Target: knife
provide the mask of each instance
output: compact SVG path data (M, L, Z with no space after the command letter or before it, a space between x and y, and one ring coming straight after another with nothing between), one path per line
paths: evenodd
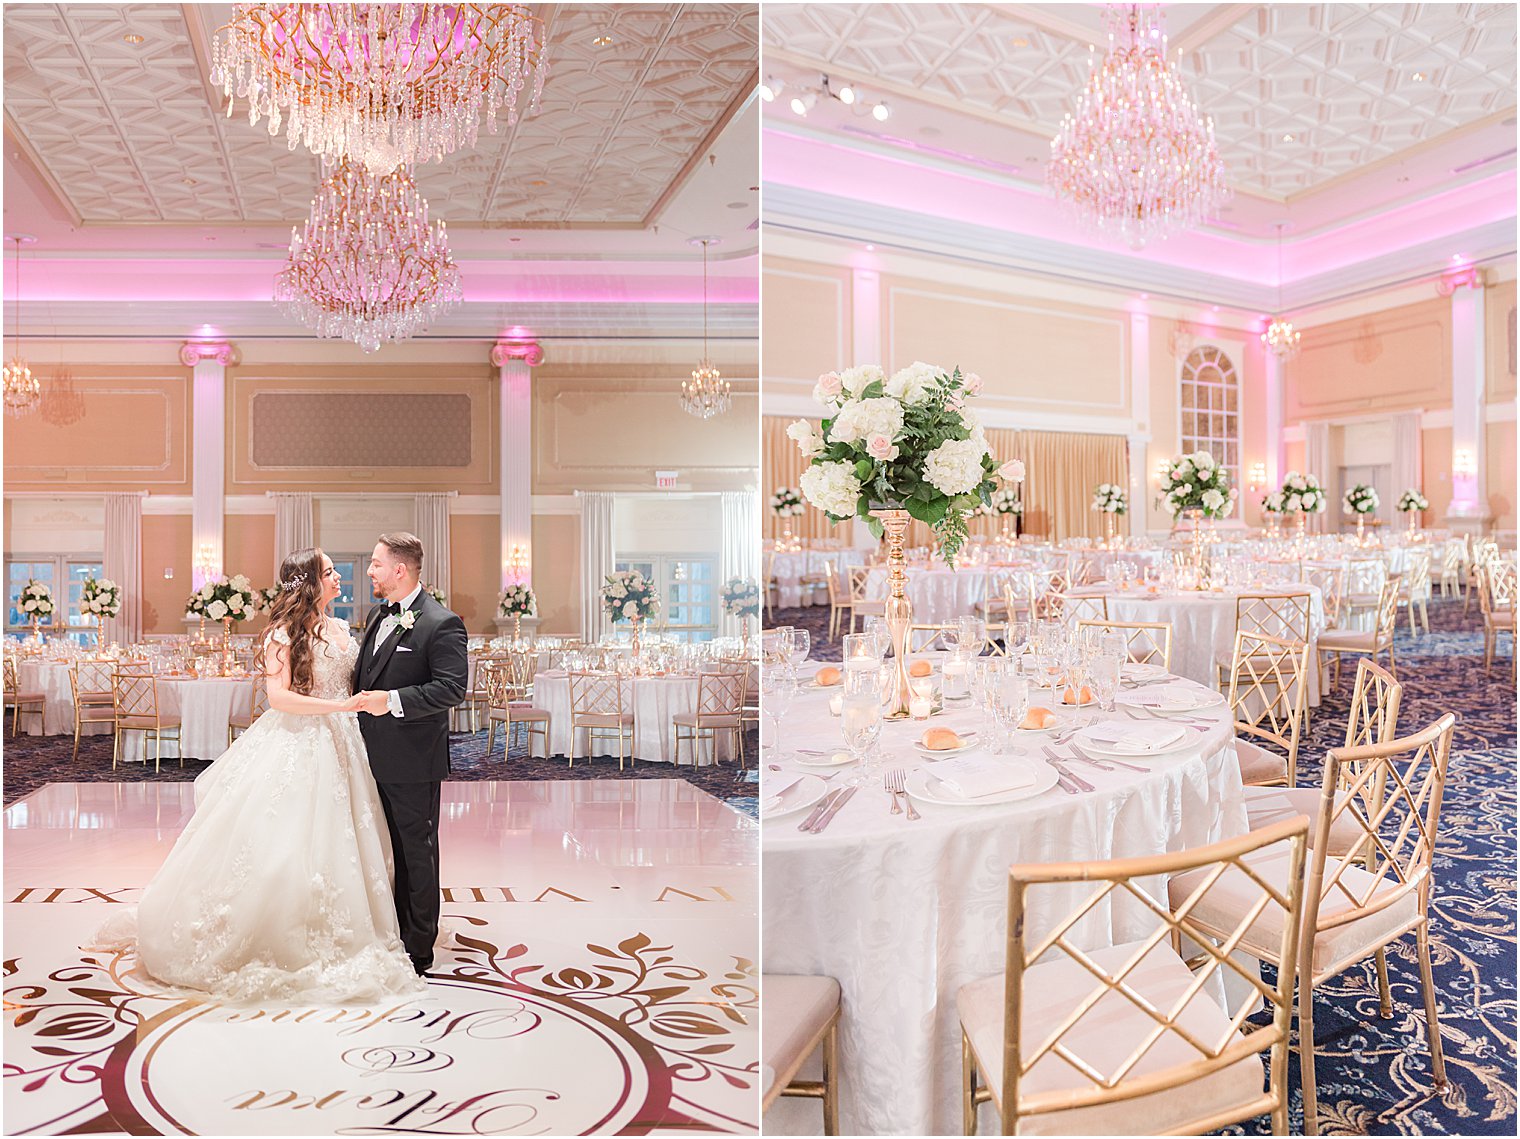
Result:
M779 791L775 793L774 798L779 799L788 791L800 784L805 776L795 780L784 787Z
M835 789L826 794L819 802L803 822L797 828L802 831L809 831L814 823L830 805L833 800L843 793L841 789Z
M812 833L821 833L829 824L842 807L851 799L859 788L853 786L843 790L813 828Z

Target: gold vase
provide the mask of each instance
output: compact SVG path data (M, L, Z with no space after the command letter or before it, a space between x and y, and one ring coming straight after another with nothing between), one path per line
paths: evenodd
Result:
M1357 545L1366 545L1365 524L1365 514L1358 512L1356 517L1357 527Z
M514 624L513 641L514 645L520 645L522 641L521 630L521 613L513 613Z
M911 696L908 655L909 635L912 619L911 604L907 596L904 548L910 517L906 510L883 508L872 511L873 515L881 520L888 549L888 595L885 605L885 619L890 633L895 659L896 681L886 715L890 720L909 717Z
M1008 543L1011 537L1009 515L1005 514L1002 516L1001 527L999 537L1001 542Z
M225 617L222 621L223 628L222 633L220 661L220 675L225 676L230 675L232 668L232 653L230 638L233 621L232 617Z
M1117 515L1106 510L1101 513L1104 521L1104 547L1110 549L1115 548L1117 536Z
M641 636L642 618L634 617L631 636L631 652L636 668L641 656Z
M1296 519L1297 541L1301 544L1305 541L1307 530L1307 511L1301 510L1296 513Z
M1417 539L1419 511L1412 510L1407 512L1408 520L1407 533L1409 540L1413 541Z
M31 620L32 636L32 640L38 644L42 644L41 623L39 618L35 617Z
M1202 509L1193 508L1185 512L1191 517L1193 524L1191 539L1191 564L1193 576L1192 590L1205 590L1205 568L1207 557L1207 542L1204 530L1204 513Z
M747 660L750 653L751 629L751 619L748 615L741 619L741 657Z

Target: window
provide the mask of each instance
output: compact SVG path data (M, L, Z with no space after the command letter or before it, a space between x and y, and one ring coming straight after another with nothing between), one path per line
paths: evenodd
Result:
M82 644L94 642L95 619L84 617L80 610L83 584L86 578L103 576L103 566L99 557L87 555L60 555L52 557L27 560L6 560L7 588L6 632L19 634L30 631L30 621L18 608L20 593L29 580L36 580L51 589L58 610L52 617L42 621L44 628L61 631L67 627L69 639Z
M8 632L29 629L31 620L18 609L20 592L32 579L47 586L58 601L56 562L52 560L40 561L7 561L7 608L6 627ZM58 614L42 619L43 626L51 626L56 621Z
M654 582L662 601L661 620L662 631L672 638L689 642L705 642L717 635L719 611L716 582L716 559L710 556L661 554L630 554L616 560L616 570L637 570Z
M1235 366L1222 350L1212 345L1203 345L1190 352L1183 364L1180 380L1180 450L1184 453L1208 451L1218 463L1229 471L1232 487L1240 488L1240 462L1239 382Z
M328 552L342 583L342 590L330 609L332 615L348 623L352 629L358 629L363 619L374 600L372 588L367 575L372 553L356 554Z

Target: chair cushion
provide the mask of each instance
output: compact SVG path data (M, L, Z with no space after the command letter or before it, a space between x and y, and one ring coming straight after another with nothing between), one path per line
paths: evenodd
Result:
M714 729L739 728L741 716L737 715L684 713L673 714L673 722L679 725Z
M831 1021L840 1010L841 991L837 981L829 977L764 974L761 979L762 1035L763 1064L773 1070L775 1079L790 1078L816 1045Z
M1310 819L1309 840L1312 845L1322 792L1320 787L1259 787L1247 786L1244 791L1250 830L1261 830L1277 823L1301 816ZM1343 812L1331 823L1329 853L1334 856L1346 854L1366 832L1352 817ZM1337 803L1344 801L1345 793L1337 793Z
M1417 890L1411 890L1385 908L1354 921L1320 931L1314 938L1311 966L1317 976L1337 966L1371 954L1389 933L1415 920L1419 916ZM1235 929L1243 913L1260 897L1261 887L1233 866L1224 872L1191 911L1194 918L1206 927L1227 931ZM1283 910L1272 904L1261 913L1242 939L1241 949L1265 960L1277 959L1281 945ZM1281 891L1288 889L1289 852L1285 849L1271 848L1245 856L1255 872ZM1203 868L1173 878L1168 885L1170 903L1175 910L1188 896L1209 868ZM1318 924L1355 909L1353 901L1336 888L1319 904ZM1358 896L1372 883L1372 876L1357 866L1347 866L1338 880ZM1377 888L1374 899L1392 893L1398 886L1388 874ZM1328 858L1325 874L1327 880L1338 864L1333 855Z
M76 701L76 705L102 705L111 706L113 702L113 694L108 691L103 692L80 692Z
M885 614L885 600L855 600L848 603L851 608L858 614L872 615Z
M145 715L130 715L116 718L116 723L121 727L133 730L138 730L157 727L162 730L167 729L178 729L181 723L180 718L161 717L156 720L153 716Z
M574 713L572 719L575 727L615 727L632 725L634 716L630 713L624 713L621 717L615 713Z
M1254 1054L1187 1086L1115 1103L1020 1117L1018 1134L1131 1135L1141 1129L1150 1134L1175 1133L1193 1122L1259 1098L1265 1085L1263 1064ZM1038 1048L1075 1005L1097 989L1096 977L1067 957L1057 955L1025 971L1021 1049L1027 1054ZM1061 1039L1066 1048L1105 1074L1112 1072L1156 1025L1121 994L1107 993ZM974 1051L984 1080L998 1105L1002 1104L1004 1037L1004 976L996 975L963 987L956 996L960 1020ZM1171 1010L1195 979L1166 941L1152 948L1125 983L1160 1010ZM1021 1098L1090 1087L1090 1080L1054 1053L1043 1056L1020 1082ZM1230 1019L1203 991L1196 993L1176 1017L1179 1024L1210 1044L1224 1039ZM1130 1072L1140 1077L1199 1060L1202 1054L1169 1030L1156 1040ZM1089 956L1109 971L1116 971L1138 951L1141 943L1129 943L1091 952Z
M1246 784L1259 784L1287 780L1287 765L1285 757L1278 755L1251 741L1238 738L1235 743L1241 770L1242 782Z
M1323 650L1372 651L1375 643L1374 632L1368 631L1330 629L1320 634L1317 641L1318 649Z

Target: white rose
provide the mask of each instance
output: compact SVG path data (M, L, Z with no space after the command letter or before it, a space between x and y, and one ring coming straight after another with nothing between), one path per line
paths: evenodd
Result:
M218 600L211 603L208 609L208 615L215 620L220 620L228 615L228 610L226 605L222 601Z
M887 394L910 406L926 402L943 369L917 360L911 365L895 373L885 382L884 389Z
M1192 456L1192 460L1195 466L1201 470L1212 470L1215 466L1215 462L1211 454L1205 451L1198 451Z
M982 458L986 452L984 446L974 439L962 440L947 440L927 454L924 464L924 478L941 493L952 496L974 490L983 481Z
M854 401L845 405L833 421L829 433L829 440L835 442L853 443L878 435L886 436L890 440L896 438L903 426L903 406L895 399L888 397Z
M1211 489L1203 493L1201 500L1204 507L1211 512L1216 512L1223 506L1226 501L1225 496L1217 490Z
M624 616L631 619L638 617L638 607L636 602L630 600L623 605L622 610Z
M1023 482L1026 476L1025 465L1022 460L1013 459L1003 462L999 468L999 474L1002 479L1009 482L1019 483Z
M850 396L857 396L872 383L878 381L885 382L886 376L880 365L868 364L847 369L839 374L843 388Z
M805 419L799 419L790 424L787 429L787 434L797 445L803 458L812 458L824 449L824 442L820 425Z
M860 480L855 476L853 464L837 461L815 464L802 473L800 482L802 492L813 505L834 517L850 517L856 513L856 506L861 490Z
M22 610L31 611L35 609L37 604L33 599L28 599L23 602Z

